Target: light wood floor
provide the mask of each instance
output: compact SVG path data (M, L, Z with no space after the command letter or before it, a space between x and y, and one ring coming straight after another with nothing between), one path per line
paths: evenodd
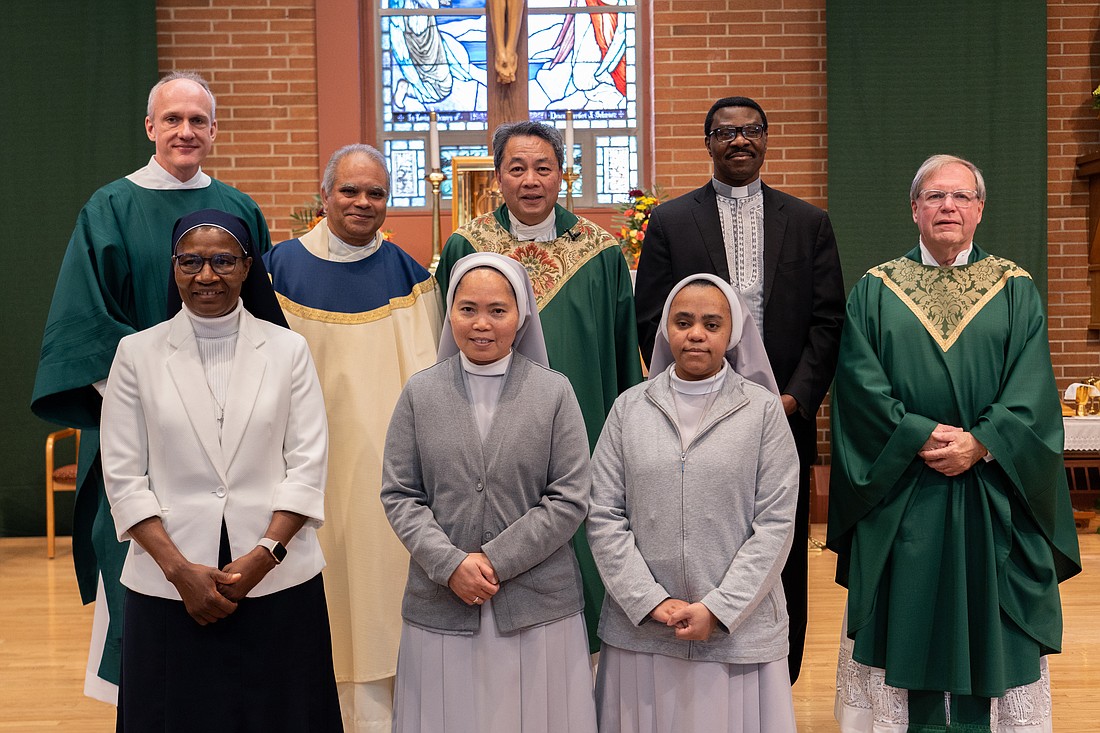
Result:
M114 708L82 696L84 668L92 617L91 607L80 606L71 561L71 549L67 538L58 538L57 559L46 560L44 538L0 538L0 731L32 731L63 730L67 733L103 733L114 730ZM1100 560L1100 534L1080 535L1084 572L1061 586L1065 622L1063 654L1051 657L1054 704L1054 730L1058 733L1081 733L1100 730ZM811 616L806 656L801 677L793 690L800 733L818 733L837 730L832 713L838 634L845 592L832 582L835 559L831 553L811 551L809 559ZM823 537L823 528L815 526L815 536Z

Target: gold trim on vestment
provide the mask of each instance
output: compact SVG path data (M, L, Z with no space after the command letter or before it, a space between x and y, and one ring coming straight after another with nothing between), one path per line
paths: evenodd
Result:
M415 285L409 295L389 299L387 304L368 311L353 313L342 313L313 308L296 303L277 291L276 293L279 303L284 312L311 321L345 325L354 325L374 322L388 317L393 311L412 307L421 295L433 291L436 287L436 282L433 276Z
M871 269L867 274L880 278L884 283L916 317L944 352L948 351L956 342L966 327L1004 287L1010 277L1031 277L1029 273L1010 260L992 256L988 256L976 262L955 267L941 267L927 266L906 257L896 259Z
M540 312L585 263L609 247L617 247L618 243L604 230L589 220L578 217L578 222L564 234L549 242L517 241L508 230L502 228L492 212L476 218L455 231L464 238L479 252L493 252L510 257L521 263L529 274Z

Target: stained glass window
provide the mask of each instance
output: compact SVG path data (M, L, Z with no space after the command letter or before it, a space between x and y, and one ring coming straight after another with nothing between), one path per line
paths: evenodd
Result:
M411 207L426 205L425 190L426 186L425 175L425 146L423 140L411 139L405 140L385 140L384 150L391 174L391 189L389 205Z
M637 117L634 13L530 14L529 19L529 103L531 119L550 121L564 120L566 110L573 110L575 128L635 127Z
M639 180L637 144L639 82L637 72L637 6L629 0L528 0L528 94L531 119L549 122L564 130L565 111L573 110L575 140L575 171L582 175L572 185L577 205L607 205L626 200L628 190ZM395 167L392 206L426 206L424 175L429 111L436 111L441 141L441 167L448 178L440 188L444 198L451 197L450 158L454 155L489 154L483 144L487 123L487 74L496 73L486 54L485 0L380 0L375 48L379 54L381 131L392 166L401 166L404 187L399 194ZM580 165L587 151L589 166Z
M452 0L449 8L464 8L477 14L454 15L440 12L438 0L384 0L381 21L382 116L384 131L428 130L428 111L436 111L441 130L485 130L487 116L486 93L486 24L483 0Z
M624 203L630 200L629 191L637 186L638 177L637 140L635 136L596 137L597 165L596 199L599 204L611 204Z

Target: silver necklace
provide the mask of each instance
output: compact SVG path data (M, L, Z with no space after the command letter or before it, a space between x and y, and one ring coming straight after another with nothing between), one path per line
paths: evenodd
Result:
M216 419L219 426L219 437L220 437L225 415L225 406L224 402L218 400L211 387L207 379L206 385L211 396L218 410Z

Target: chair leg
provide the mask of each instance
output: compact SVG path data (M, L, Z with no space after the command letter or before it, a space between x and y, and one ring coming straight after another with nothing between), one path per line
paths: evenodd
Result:
M46 483L46 520L47 542L47 558L52 560L55 556L55 525L54 494L52 476L48 475Z

